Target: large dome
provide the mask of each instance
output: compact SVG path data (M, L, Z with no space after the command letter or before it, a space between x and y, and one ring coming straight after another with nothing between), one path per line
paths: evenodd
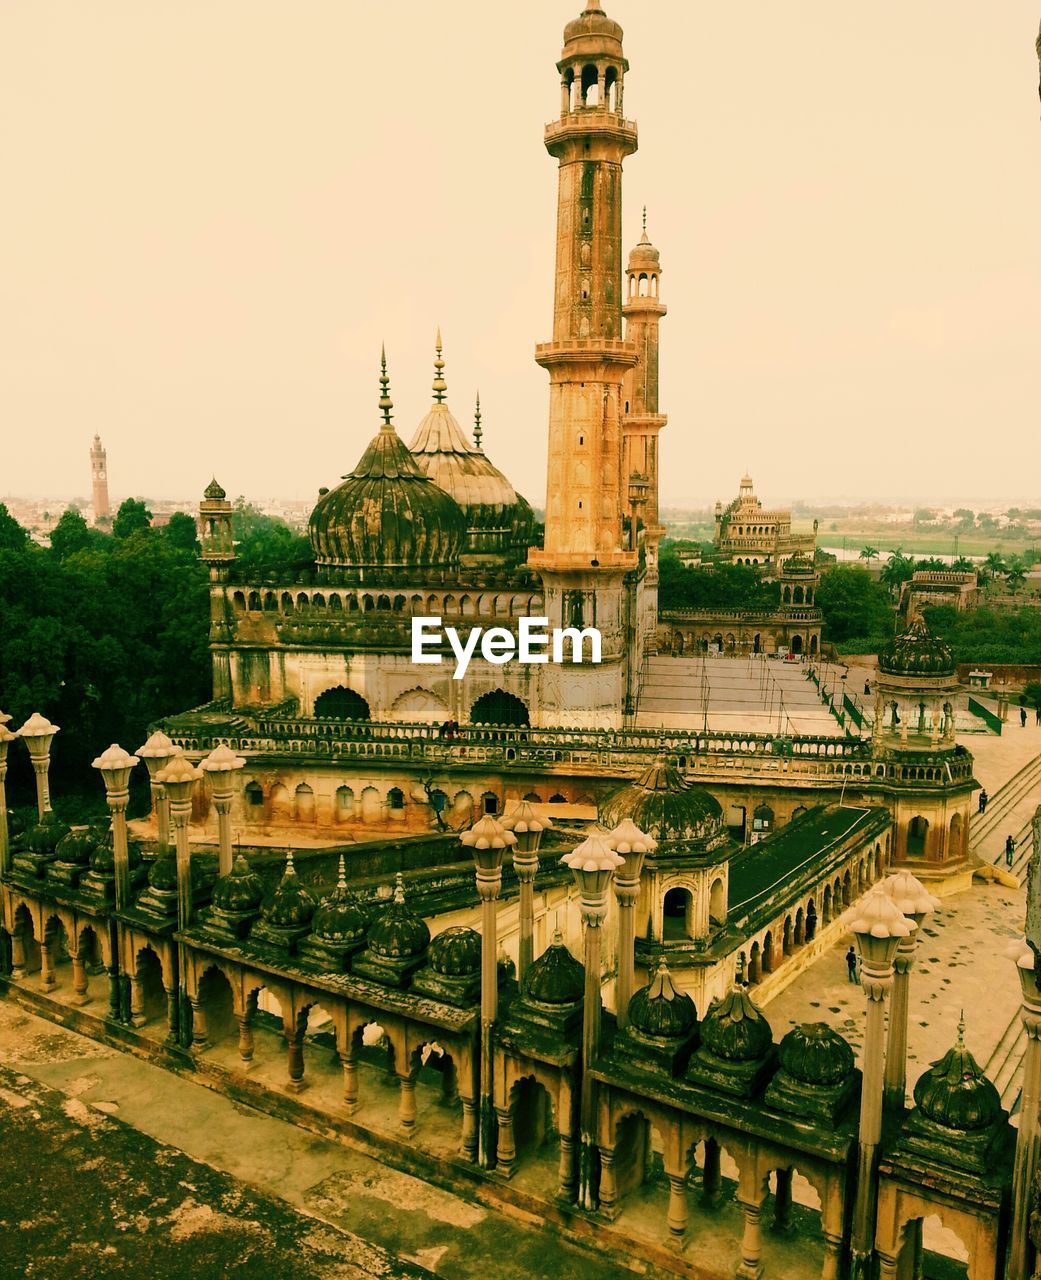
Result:
M454 499L464 514L467 530L467 549L478 552L503 552L513 545L527 546L532 529L533 518L530 506L515 490L507 478L485 455L480 445L480 411L478 399L475 421L476 443L471 446L445 400L446 385L443 376L442 346L439 333L437 338L433 404L419 425L409 447L421 471Z
M611 830L627 817L659 842L705 838L716 834L723 829L723 810L713 796L700 787L688 785L676 769L662 760L648 768L638 780L621 788L608 797L600 809L599 818L602 825Z
M942 640L930 633L923 619L919 616L912 621L906 632L892 640L879 656L878 669L887 674L901 676L954 676L956 667L952 652Z
M356 467L341 484L320 498L310 517L309 534L317 565L353 568L422 568L447 566L457 562L467 523L458 503L425 474L391 425L389 386L384 357L381 376L383 423Z

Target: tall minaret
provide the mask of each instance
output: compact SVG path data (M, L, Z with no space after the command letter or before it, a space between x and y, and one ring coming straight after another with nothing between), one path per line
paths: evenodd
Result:
M668 310L660 299L660 254L648 239L644 208L642 237L630 253L626 276L626 299L622 309L626 322L626 337L638 350L639 363L627 373L623 386L623 422L626 475L643 477L647 483L646 504L643 511L644 533L647 566L646 589L656 599L658 545L665 532L659 517L659 433L667 422L667 416L659 412L659 322Z
M541 574L550 625L597 627L603 640L603 665L545 668L540 683L540 722L610 728L620 725L628 665L636 644L624 580L637 569L638 555L623 535L623 518L630 514L628 475L624 467L622 440L622 382L639 357L633 345L622 338L621 184L623 160L637 149L637 128L622 113L623 81L627 68L620 25L606 17L597 0L589 0L584 13L566 26L561 61L561 114L545 131L545 147L559 162L553 341L537 346L536 360L550 375L548 475L544 548L530 552L529 563Z
M107 471L107 456L99 435L95 435L90 454L92 481L92 496L93 518L95 524L110 517Z

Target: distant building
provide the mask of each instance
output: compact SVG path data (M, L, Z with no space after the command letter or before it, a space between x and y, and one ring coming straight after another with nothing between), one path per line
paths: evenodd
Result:
M944 605L951 606L960 611L976 608L980 594L976 570L962 572L948 571L916 570L909 581L902 585L900 601L900 614L906 620L913 619L923 608Z
M95 435L90 453L92 484L92 501L93 519L96 524L111 517L108 488L107 467L107 455L99 435Z
M739 496L725 508L717 501L715 511L715 542L718 556L722 561L759 567L766 577L776 577L786 560L798 552L813 560L816 544L817 523L815 520L812 533L792 534L790 510L767 511L754 493L752 477L746 475L741 478Z

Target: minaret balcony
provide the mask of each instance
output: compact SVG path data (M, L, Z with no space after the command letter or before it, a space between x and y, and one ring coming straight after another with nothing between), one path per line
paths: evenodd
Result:
M536 344L535 361L544 368L572 363L576 364L593 365L600 363L609 363L616 366L634 367L639 361L638 349L634 343L626 339L591 338L569 338L565 341Z
M583 140L596 138L622 145L625 155L638 150L638 131L636 122L624 118L621 114L606 107L593 106L570 111L545 126L544 140L548 151L558 158L567 150Z

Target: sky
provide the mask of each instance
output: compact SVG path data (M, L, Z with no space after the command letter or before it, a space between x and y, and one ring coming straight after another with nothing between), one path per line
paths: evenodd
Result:
M191 499L216 475L231 495L306 499L352 469L377 426L379 344L386 342L397 426L408 440L429 403L435 326L443 330L449 405L466 428L480 387L486 452L537 506L545 498L547 375L533 363L534 343L550 338L557 165L542 147L543 125L558 113L561 31L583 0L522 3L326 0L3 0L0 24L0 495L87 495L89 442L99 431L108 450L111 494ZM661 403L670 420L662 440L662 502L696 505L733 497L747 467L763 499L994 496L1037 499L1041 355L1041 131L1036 54L1039 0L876 0L871 6L767 0L604 0L626 32L626 114L639 123L640 149L624 166L624 244L638 240L642 204L663 264Z

